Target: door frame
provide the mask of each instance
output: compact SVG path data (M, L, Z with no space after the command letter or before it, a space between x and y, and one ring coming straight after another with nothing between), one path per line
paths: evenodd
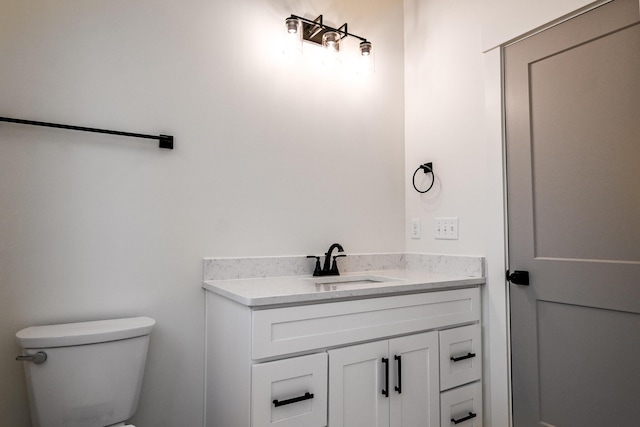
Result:
M483 323L490 332L484 336L484 357L490 367L485 376L489 378L490 387L484 386L485 406L486 419L494 426L513 426L511 378L511 357L509 287L505 274L509 265L508 254L508 228L506 164L506 145L504 99L504 73L503 52L506 47L518 42L614 0L599 0L522 34L515 38L503 41L499 46L484 52L485 100L485 141L487 156L487 222L488 236L485 273L487 281L486 290L483 294L483 306L493 308L483 310Z

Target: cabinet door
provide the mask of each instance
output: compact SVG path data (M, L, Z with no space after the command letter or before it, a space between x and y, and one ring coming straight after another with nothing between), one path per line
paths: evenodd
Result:
M327 353L316 354L252 365L252 427L324 427L327 423Z
M438 332L430 332L393 339L389 341L389 352L392 365L392 380L390 404L390 427L435 427L439 426L440 417L438 369Z
M389 408L388 397L384 395L383 391L388 393L390 385L387 374L390 370L390 362L388 358L388 341L381 341L337 349L329 351L329 427L389 427ZM388 363L383 363L384 358Z

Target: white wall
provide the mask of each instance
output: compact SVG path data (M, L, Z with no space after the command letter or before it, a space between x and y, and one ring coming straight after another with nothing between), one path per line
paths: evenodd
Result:
M349 252L402 252L404 248L404 185L403 8L398 0L357 1L199 0L26 1L0 0L0 115L146 133L175 135L175 151L158 150L155 142L0 123L0 420L2 425L27 426L29 418L22 366L13 360L18 351L13 334L28 325L148 314L159 322L152 336L147 372L136 422L143 426L202 426L203 348L203 295L200 286L202 257L321 253L336 240ZM347 20L350 31L370 38L376 50L376 73L369 79L356 79L304 63L288 64L279 52L284 18L291 13L312 17L323 12L327 23L339 25Z
M482 130L484 102L483 60L480 43L481 23L478 17L482 10L481 5L474 1L420 0L405 0L405 108L406 122L405 135L406 181L407 179L406 211L407 225L414 218L421 218L422 239L407 239L407 252L419 252L476 255L483 255L487 237L484 225L485 217L485 150ZM434 188L422 196L411 187L412 176L419 164L432 161L436 177ZM434 240L434 221L435 217L459 217L459 240ZM420 171L415 179L419 188L427 188L430 180Z
M583 0L542 1L532 0L487 0L480 2L465 0L453 2L445 0L405 0L405 177L407 181L405 238L408 252L416 252L485 255L487 282L483 292L485 420L489 426L498 427L509 425L509 375L507 289L504 279L505 263L505 234L504 227L501 68L500 48L492 49L591 3ZM433 161L437 177L434 189L425 195L417 194L410 184L412 174L419 165L428 161ZM460 223L460 239L456 241L434 240L434 217L458 216ZM412 217L422 220L422 240L410 239L409 232Z

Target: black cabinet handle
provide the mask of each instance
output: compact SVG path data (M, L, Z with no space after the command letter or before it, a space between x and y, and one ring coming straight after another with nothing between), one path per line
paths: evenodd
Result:
M395 389L400 395L402 392L402 373L401 375L402 365L401 356L395 354L394 358L397 362L398 372L398 384L395 388Z
M387 358L382 358L382 363L385 364L385 387L382 391L382 394L386 397L390 396L389 395L389 391L388 393L389 387L389 359Z
M302 396L301 396L281 401L277 400L278 399L273 400L273 403L275 407L277 407L302 401L307 400L314 398L314 394L312 393L307 392Z
M476 417L478 415L475 413L471 412L470 411L468 416L456 420L455 418L451 418L451 422L455 424L458 424L468 420Z
M467 355L456 357L450 357L450 360L454 361L452 362L457 362L463 360L476 357L476 354L474 353L468 353Z

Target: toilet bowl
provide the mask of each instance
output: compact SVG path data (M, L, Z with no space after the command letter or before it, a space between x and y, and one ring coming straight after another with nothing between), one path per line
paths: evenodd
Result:
M122 427L135 427L125 423L136 412L145 367L150 333L156 321L147 317L130 318L30 327L20 331L15 335L24 353L16 358L24 363L33 427L83 427L87 426Z

